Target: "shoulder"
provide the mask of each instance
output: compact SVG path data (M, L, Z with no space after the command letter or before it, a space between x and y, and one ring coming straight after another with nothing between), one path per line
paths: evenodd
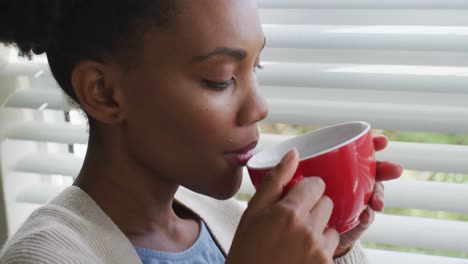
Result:
M78 230L74 227L76 224L76 220L72 220L73 216L72 214L62 209L51 206L44 206L33 213L13 237L7 241L0 253L0 262L7 264L25 263L25 264L42 262L47 263L87 263L94 255Z
M86 193L77 187L71 186L64 191L47 205L37 210L29 217L18 231L5 245L0 253L0 263L12 264L21 263L59 263L63 264L70 263L139 263L139 259L131 243L114 223Z

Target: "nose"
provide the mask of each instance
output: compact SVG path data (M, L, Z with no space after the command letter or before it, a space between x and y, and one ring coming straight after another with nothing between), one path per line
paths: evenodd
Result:
M237 117L237 126L248 126L258 122L266 118L268 114L268 107L266 99L262 96L260 92L260 88L257 80L254 77L245 87L243 90L243 96L241 97L240 106Z

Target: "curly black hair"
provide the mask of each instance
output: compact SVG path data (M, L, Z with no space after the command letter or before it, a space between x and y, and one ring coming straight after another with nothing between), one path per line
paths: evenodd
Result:
M125 63L129 64L131 59L137 54L140 40L146 30L152 27L164 28L170 24L175 14L175 0L0 0L0 43L16 46L19 50L19 55L31 58L33 53L37 54L46 53L52 74L67 95L77 102L77 98L71 85L71 73L75 65L83 60L92 60L101 61L108 57L120 59Z

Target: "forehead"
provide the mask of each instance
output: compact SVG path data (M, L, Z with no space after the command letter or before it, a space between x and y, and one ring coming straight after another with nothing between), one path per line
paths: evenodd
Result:
M264 37L257 9L256 0L181 0L178 1L179 11L175 20L174 27L179 40L179 44L189 48L192 52L207 51L217 47L229 47L247 49L258 49L263 42Z
M264 36L257 8L256 0L177 0L176 14L168 29L160 30L152 30L145 34L145 43L142 47L144 51L140 59L141 65L149 70L178 70L184 64L188 65L192 62L193 58L212 51L215 49L225 47L245 50L248 56L257 56L264 42Z

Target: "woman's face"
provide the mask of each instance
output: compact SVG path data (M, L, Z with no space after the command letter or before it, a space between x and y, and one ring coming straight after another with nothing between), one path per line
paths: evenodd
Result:
M179 0L176 15L172 25L166 30L150 30L145 37L142 53L142 57L125 77L124 86L127 108L127 118L124 124L124 134L131 158L147 169L160 180L184 186L192 190L220 199L229 198L237 192L242 178L242 167L245 163L248 155L247 150L253 148L259 136L257 122L265 118L268 111L265 101L260 95L255 72L265 40L260 21L257 13L255 0L201 0L195 1Z

